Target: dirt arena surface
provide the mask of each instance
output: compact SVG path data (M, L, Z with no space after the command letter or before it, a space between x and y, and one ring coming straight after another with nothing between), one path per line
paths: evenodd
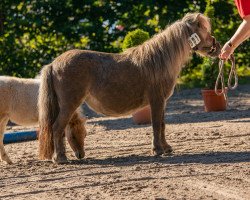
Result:
M90 117L86 125L88 133L86 140L86 158L80 161L76 160L70 148L67 148L67 155L70 161L67 165L56 165L50 162L42 162L37 159L37 153L38 145L37 141L11 144L6 145L6 149L14 163L13 165L7 165L0 161L0 200L15 199L22 199L26 200L33 199L116 199L155 199L159 200L170 199L250 199L250 85L239 86L238 90L230 93L228 110L224 112L203 113L203 104L199 89L176 91L168 104L165 117L166 127L166 138L175 151L172 156L155 157L150 155L152 130L151 126L134 125L130 117L118 118L95 116L87 112ZM27 129L24 127L8 127L9 132L20 129Z

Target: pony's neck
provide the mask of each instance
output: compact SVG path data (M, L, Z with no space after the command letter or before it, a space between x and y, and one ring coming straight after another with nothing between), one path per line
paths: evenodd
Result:
M189 59L191 54L189 43L188 44L189 32L187 27L182 21L178 21L168 27L163 31L144 43L128 51L129 56L133 63L140 67L146 73L154 73L157 80L160 76L164 76L175 80L178 76L183 66Z
M182 68L188 61L191 57L191 51L192 53L190 46L188 42L190 35L186 25L181 22L176 22L176 24L174 24L165 30L165 37L169 39L167 39L167 43L165 47L167 49L172 66L175 67L176 71L176 76L178 76ZM173 70L175 69L171 69L169 70Z
M186 29L186 27L184 23L178 21L165 29L164 31L157 35L153 39L148 41L150 45L155 45L155 49L158 46L160 54L159 52L157 55L153 55L151 56L156 56L163 55L162 58L162 63L164 67L165 71L171 78L175 79L180 73L182 68L189 59L190 59L191 51L188 41L189 35L188 29ZM158 41L158 45L157 43L156 41Z

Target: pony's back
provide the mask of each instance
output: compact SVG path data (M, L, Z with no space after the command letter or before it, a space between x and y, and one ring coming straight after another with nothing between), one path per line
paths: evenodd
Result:
M24 125L28 125L37 124L38 120L37 102L39 86L41 81L38 79L29 79L12 77L4 76L0 76L0 113L2 112L8 113L10 120L18 124Z

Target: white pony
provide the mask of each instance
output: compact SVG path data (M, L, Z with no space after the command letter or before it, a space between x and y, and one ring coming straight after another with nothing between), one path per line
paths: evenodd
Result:
M12 163L11 159L8 156L4 148L3 142L4 132L7 124L9 120L19 125L27 126L34 125L38 125L38 110L37 106L38 96L40 81L39 79L29 79L19 78L4 76L0 76L0 159L10 164ZM84 126L85 118L82 117L80 113L80 109L78 109L78 112L73 116L71 122L66 130L66 135L69 143L71 147L75 153L76 157L80 158L84 157L84 139L86 135L86 131Z

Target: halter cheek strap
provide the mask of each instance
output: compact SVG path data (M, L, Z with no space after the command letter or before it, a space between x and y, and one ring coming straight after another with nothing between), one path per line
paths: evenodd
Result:
M201 40L197 33L193 33L193 35L192 33L188 40L189 46L190 44L191 49L196 50L194 49L201 41ZM192 28L190 24L186 22L186 24L191 31L192 29Z
M198 45L201 41L201 40L197 33L193 33L189 38L188 40L189 44L192 49Z

